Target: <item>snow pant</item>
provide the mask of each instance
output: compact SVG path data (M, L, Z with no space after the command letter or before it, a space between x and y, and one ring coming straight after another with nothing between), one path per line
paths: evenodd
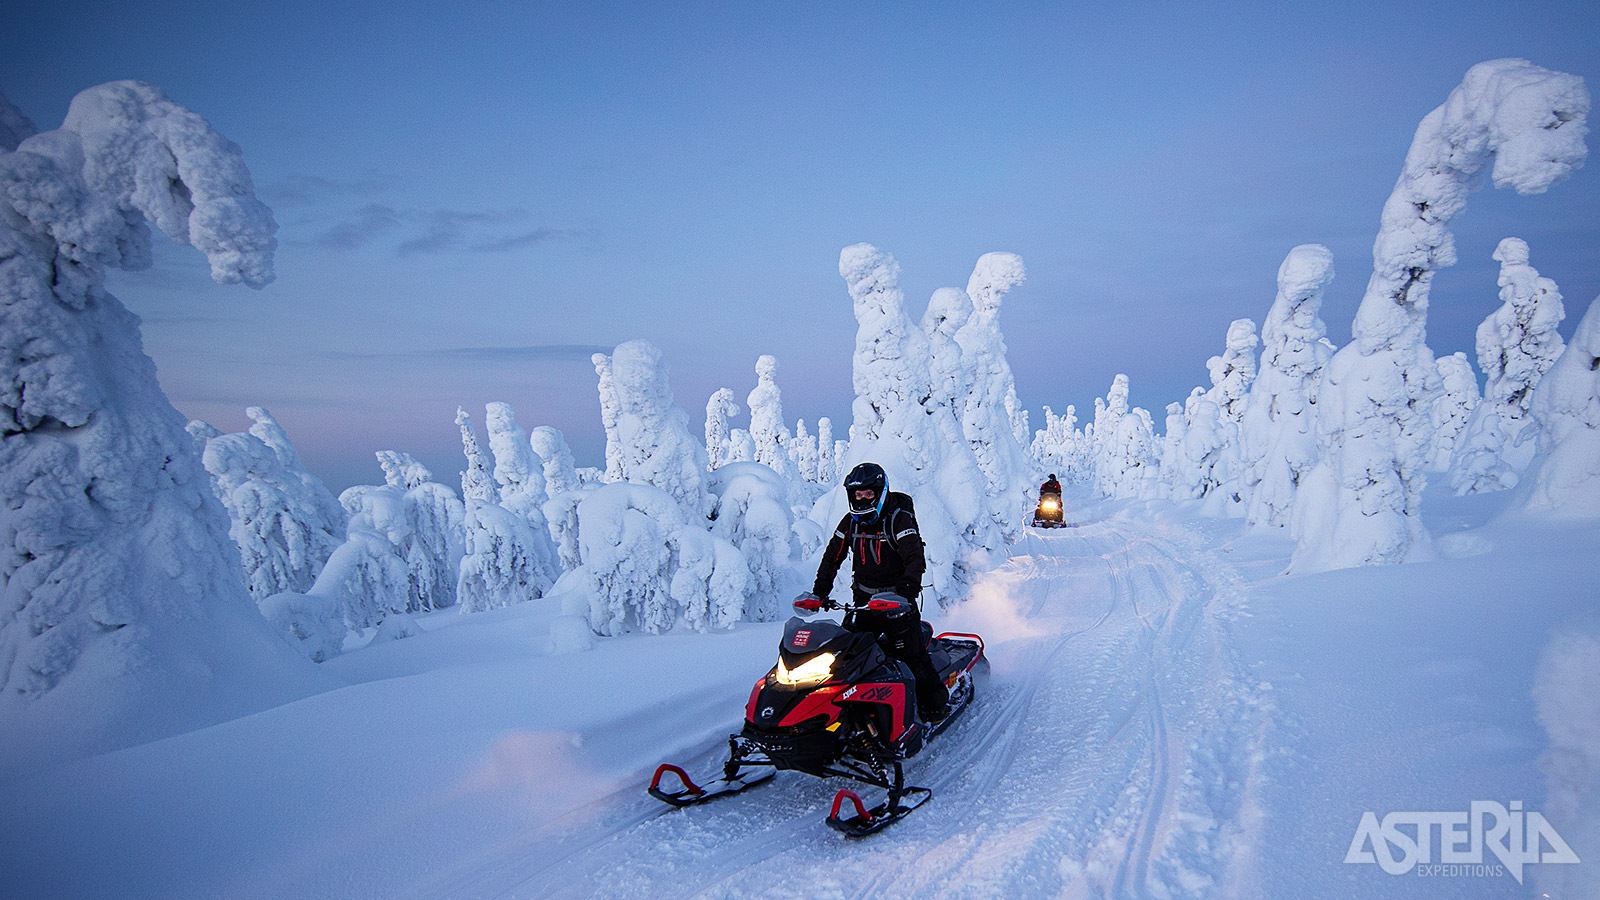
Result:
M918 711L925 718L928 711L941 712L948 708L949 693L931 660L920 614L913 605L907 612L895 617L874 611L860 610L851 613L851 622L847 625L854 631L877 634L884 638L880 642L888 656L906 662L915 679ZM854 594L858 605L864 605L870 594L857 589Z

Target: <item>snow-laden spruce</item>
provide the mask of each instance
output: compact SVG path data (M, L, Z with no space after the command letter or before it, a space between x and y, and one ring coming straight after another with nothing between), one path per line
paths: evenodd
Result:
M458 408L457 417L468 467L463 473L463 555L459 564L456 594L461 613L468 613L500 608L542 596L560 575L555 553L540 505L532 505L531 497L542 494L542 471L535 491L529 473L535 465L517 450L526 444L507 404L490 402L487 407L487 418L495 451L495 478L485 478L487 467L470 416ZM516 498L517 507L507 503L508 496Z
M785 591L795 555L795 525L789 501L791 486L770 468L755 462L729 463L712 474L711 484L718 501L712 533L737 548L749 570L748 600L742 604L744 618L753 621L773 621L784 609ZM725 599L720 606L729 608L713 621L725 619L732 602Z
M749 433L755 449L754 461L767 466L777 472L788 482L798 479L799 473L788 452L788 444L791 439L791 433L784 422L780 390L776 383L777 361L772 355L761 355L756 362L757 385L748 396L746 402L750 412Z
M988 511L983 474L966 440L951 441L947 435L961 431L953 409L939 405L929 373L929 336L908 316L898 283L899 266L892 256L869 244L856 244L841 251L840 272L850 294L858 324L852 373L856 395L848 454L836 460L841 472L862 461L873 461L885 467L891 489L912 495L926 547L928 567L925 598L945 605L963 598L978 575L1001 559L1006 539ZM818 502L811 518L829 528L845 513L842 489L835 489Z
M1481 399L1475 372L1465 353L1459 351L1447 356L1439 357L1436 362L1442 391L1434 400L1432 411L1434 438L1429 468L1431 472L1446 472L1460 439Z
M796 423L794 434L788 445L788 453L796 469L799 479L809 484L818 483L818 442L816 436L810 434L803 419L799 419Z
M1302 532L1292 569L1299 572L1403 561L1427 554L1427 538L1417 514L1432 442L1431 400L1438 392L1438 372L1425 340L1426 315L1433 272L1455 261L1449 222L1465 208L1468 193L1489 169L1494 185L1526 194L1541 193L1579 168L1587 153L1583 140L1590 97L1580 78L1536 67L1524 60L1500 59L1475 65L1447 100L1420 123L1401 175L1383 211L1381 227L1374 246L1374 271L1352 327L1353 340L1329 361L1319 393L1318 431L1326 482L1336 486L1333 510L1308 517L1326 526Z
M660 351L647 341L635 340L620 344L609 358L596 354L596 368L600 375L602 409L615 409L607 429L607 479L652 485L666 492L684 507L686 517L703 519L711 514L715 501L707 487L707 454L701 441L689 433L687 413L674 403L665 362Z
M1063 483L1084 483L1092 479L1092 467L1089 462L1082 432L1077 429L1076 407L1068 405L1064 414L1058 415L1047 404L1044 408L1045 427L1036 432L1029 448L1040 469L1056 474Z
M576 469L574 456L561 431L551 426L541 425L529 431L529 445L542 461L546 492L552 498L569 491L578 490L580 486L580 479Z
M586 494L577 507L582 565L562 581L577 586L576 596L586 602L586 608L566 610L584 615L594 634L613 635L638 630L657 635L673 628L680 620L699 631L730 626L742 616L750 587L750 573L744 556L731 543L706 531L701 521L689 519L682 505L668 493L648 484L610 483Z
M1532 438L1523 439L1532 390L1565 348L1557 329L1566 314L1556 284L1530 265L1527 243L1517 238L1504 238L1493 255L1501 264L1499 279L1501 306L1480 324L1475 340L1479 366L1486 378L1482 401L1475 408L1460 442L1460 450L1450 462L1450 483L1458 494L1468 494L1512 488L1536 451Z
M1262 328L1262 350L1258 373L1252 385L1241 424L1240 443L1245 491L1248 500L1247 519L1253 524L1288 526L1301 479L1316 462L1315 399L1324 367L1331 355L1319 311L1325 290L1334 277L1332 253L1323 245L1307 244L1292 248L1277 271L1278 292Z
M730 419L741 414L742 410L735 401L732 389L720 388L711 395L706 405L705 438L708 460L708 469L713 471L728 462L731 449L730 438Z
M1086 434L1091 447L1094 476L1093 484L1097 493L1105 498L1114 496L1115 486L1122 481L1121 460L1114 438L1122 418L1128 414L1129 380L1125 373L1117 373L1105 398L1095 398L1093 419L1086 427Z
M1530 403L1530 416L1536 434L1539 454L1530 466L1511 509L1553 518L1572 519L1600 519L1600 297L1587 310L1565 350L1535 388Z
M246 592L227 514L213 493L182 416L167 402L141 344L138 319L104 289L107 268L148 268L152 222L173 240L204 251L216 282L261 287L271 281L275 226L269 209L256 200L239 148L153 86L124 80L91 88L73 98L61 128L27 137L0 158L0 495L0 630L0 752L56 752L151 736L282 701L320 681L260 617ZM7 114L7 143L29 130Z
M1014 379L1006 358L1006 349L999 325L999 315L1003 297L1026 278L1022 259L1013 253L991 252L979 257L965 289L973 311L953 337L961 350L961 364L971 388L964 394L961 418L963 432L986 479L985 499L989 514L1009 542L1018 540L1022 535L1024 509L1030 509L1036 468L1022 444L1027 430L1016 397Z
M836 472L835 449L831 417L819 417L817 424L817 484L830 486L837 480L841 480L843 476Z
M388 613L414 613L450 607L457 602L456 588L463 547L465 507L450 487L433 481L431 472L411 455L398 451L380 451L375 453L386 478L383 485L358 485L343 491L338 500L350 514L346 543L335 551L311 592L343 597L345 624L356 629L377 625Z
M190 434L217 432L205 440L202 458L215 492L228 511L231 521L230 534L240 551L244 581L253 598L259 600L284 591L303 592L309 588L335 548L344 540L347 514L323 483L303 467L286 434L266 410L252 406L247 413L257 422L250 432L224 435L204 423L190 422Z

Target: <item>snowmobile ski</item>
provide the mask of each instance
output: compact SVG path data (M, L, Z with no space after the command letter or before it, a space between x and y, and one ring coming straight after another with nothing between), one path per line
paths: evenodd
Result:
M730 777L721 778L702 786L693 782L681 767L670 764L662 764L657 769L647 793L652 796L675 807L685 807L737 792L770 779L776 772L771 768L746 769ZM669 772L676 776L683 786L680 790L674 791L663 789L661 783L663 776Z
M929 788L912 787L903 789L898 798L894 796L869 811L855 792L848 789L842 789L836 794L827 823L829 827L850 837L863 837L876 832L896 822L931 799L932 792ZM842 819L840 814L847 799L854 808L856 814Z

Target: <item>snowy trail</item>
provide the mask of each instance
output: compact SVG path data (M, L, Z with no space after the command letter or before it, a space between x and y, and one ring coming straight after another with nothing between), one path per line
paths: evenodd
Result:
M1032 533L987 583L1020 616L1026 635L990 645L994 674L967 716L907 767L907 780L934 789L934 802L885 832L861 841L845 840L822 824L840 782L783 772L765 786L697 808L676 811L647 798L638 784L486 853L467 870L447 873L416 896L465 898L656 897L1125 897L1233 894L1252 879L1246 792L1251 784L1265 710L1241 683L1227 633L1231 612L1228 569L1182 542L1117 523L1096 523L1073 529ZM715 769L726 749L720 742L704 746L689 768L699 774Z

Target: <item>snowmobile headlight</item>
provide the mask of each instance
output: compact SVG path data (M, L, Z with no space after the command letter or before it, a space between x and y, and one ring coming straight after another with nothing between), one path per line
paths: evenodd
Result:
M1049 511L1053 511L1059 509L1060 505L1059 501L1052 499L1044 499L1041 505L1044 510Z
M825 652L811 659L792 670L788 669L780 658L775 673L775 678L779 684L794 686L825 682L831 676L831 668L836 656L831 652Z

